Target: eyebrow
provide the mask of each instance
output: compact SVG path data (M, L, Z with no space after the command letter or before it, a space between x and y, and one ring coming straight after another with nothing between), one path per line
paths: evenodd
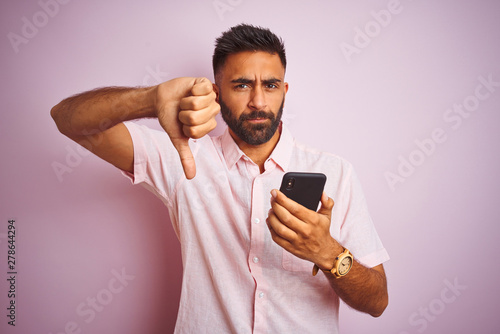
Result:
M251 84L255 82L255 80L248 79L243 77L242 77L235 79L231 80L231 83L250 84ZM281 80L277 78L272 78L268 79L262 80L262 83L265 84L281 83Z

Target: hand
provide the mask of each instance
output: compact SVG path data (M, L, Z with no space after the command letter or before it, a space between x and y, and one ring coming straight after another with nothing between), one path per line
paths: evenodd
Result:
M324 193L321 198L321 206L318 212L310 210L288 198L281 192L273 189L271 203L272 208L267 219L267 223L274 241L284 249L298 257L312 262L316 264L322 269L328 270L332 268L336 254L340 254L343 250L339 243L330 235L331 214L335 202Z
M188 179L192 179L196 173L196 168L194 158L188 144L188 139L192 138L196 139L204 136L216 127L216 122L215 117L220 110L220 106L216 101L216 95L213 89L212 83L206 78L177 78L163 83L157 86L156 101L157 116L160 124L169 136L174 146L178 152L185 174Z

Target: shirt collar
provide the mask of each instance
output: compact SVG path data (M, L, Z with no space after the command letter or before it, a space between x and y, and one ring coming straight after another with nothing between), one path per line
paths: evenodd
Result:
M290 160L293 148L294 140L288 129L282 122L280 126L281 130L280 138L276 146L268 160L273 160L283 171L287 170ZM230 134L227 127L222 136L221 141L223 155L228 169L230 169L242 158L246 156L240 149Z
M231 169L235 165L238 160L244 156L244 153L241 151L236 143L229 133L229 129L226 127L221 139L221 143L223 155L228 169Z

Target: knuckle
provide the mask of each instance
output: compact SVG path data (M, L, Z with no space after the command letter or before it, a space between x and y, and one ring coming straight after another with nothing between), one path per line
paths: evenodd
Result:
M192 93L196 95L208 94L210 92L210 88L212 87L211 83L208 79L204 78L200 78L200 80L193 86Z
M204 134L198 131L194 130L194 132L193 130L190 137L194 139L198 139L202 138Z
M212 108L211 109L213 116L217 115L220 111L220 105L214 101L212 104Z
M290 206L289 207L289 212L295 216L299 215L301 213L302 209L301 205L295 202L291 202Z
M277 231L272 231L271 233L272 239L276 244L281 245L282 241L282 238L275 232Z
M306 226L302 231L302 233L301 233L305 240L306 239L311 239L312 235L313 235L313 231L312 227L308 226Z
M320 217L315 213L315 214L311 216L310 221L311 224L315 226L319 225L321 221Z
M284 236L286 233L288 229L286 227L282 226L280 226L277 230L277 234L281 236Z
M181 125L185 126L189 126L190 124L189 117L187 113L181 111L178 115L178 120L181 124Z
M187 137L197 139L196 135L197 135L196 131L193 127L184 125L183 128L183 132Z
M197 114L191 111L182 111L179 116L179 118L184 125L187 126L192 126L197 124Z
M195 113L191 112L192 113L188 113L187 118L187 122L188 120L189 125L196 125L197 123L197 117Z
M191 109L194 110L199 110L204 108L204 104L202 99L198 97L194 97L191 101Z
M287 226L291 224L292 220L291 216L287 215L284 215L284 216L280 218L281 222L285 225L287 225Z
M289 211L292 215L296 217L303 216L301 209L295 206L291 207Z

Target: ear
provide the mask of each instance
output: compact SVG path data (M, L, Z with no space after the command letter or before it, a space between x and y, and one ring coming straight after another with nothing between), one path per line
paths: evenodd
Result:
M213 89L216 94L216 102L219 103L219 90L218 86L214 83L213 84Z
M288 82L285 82L284 85L285 91L285 95L287 93L289 86Z

